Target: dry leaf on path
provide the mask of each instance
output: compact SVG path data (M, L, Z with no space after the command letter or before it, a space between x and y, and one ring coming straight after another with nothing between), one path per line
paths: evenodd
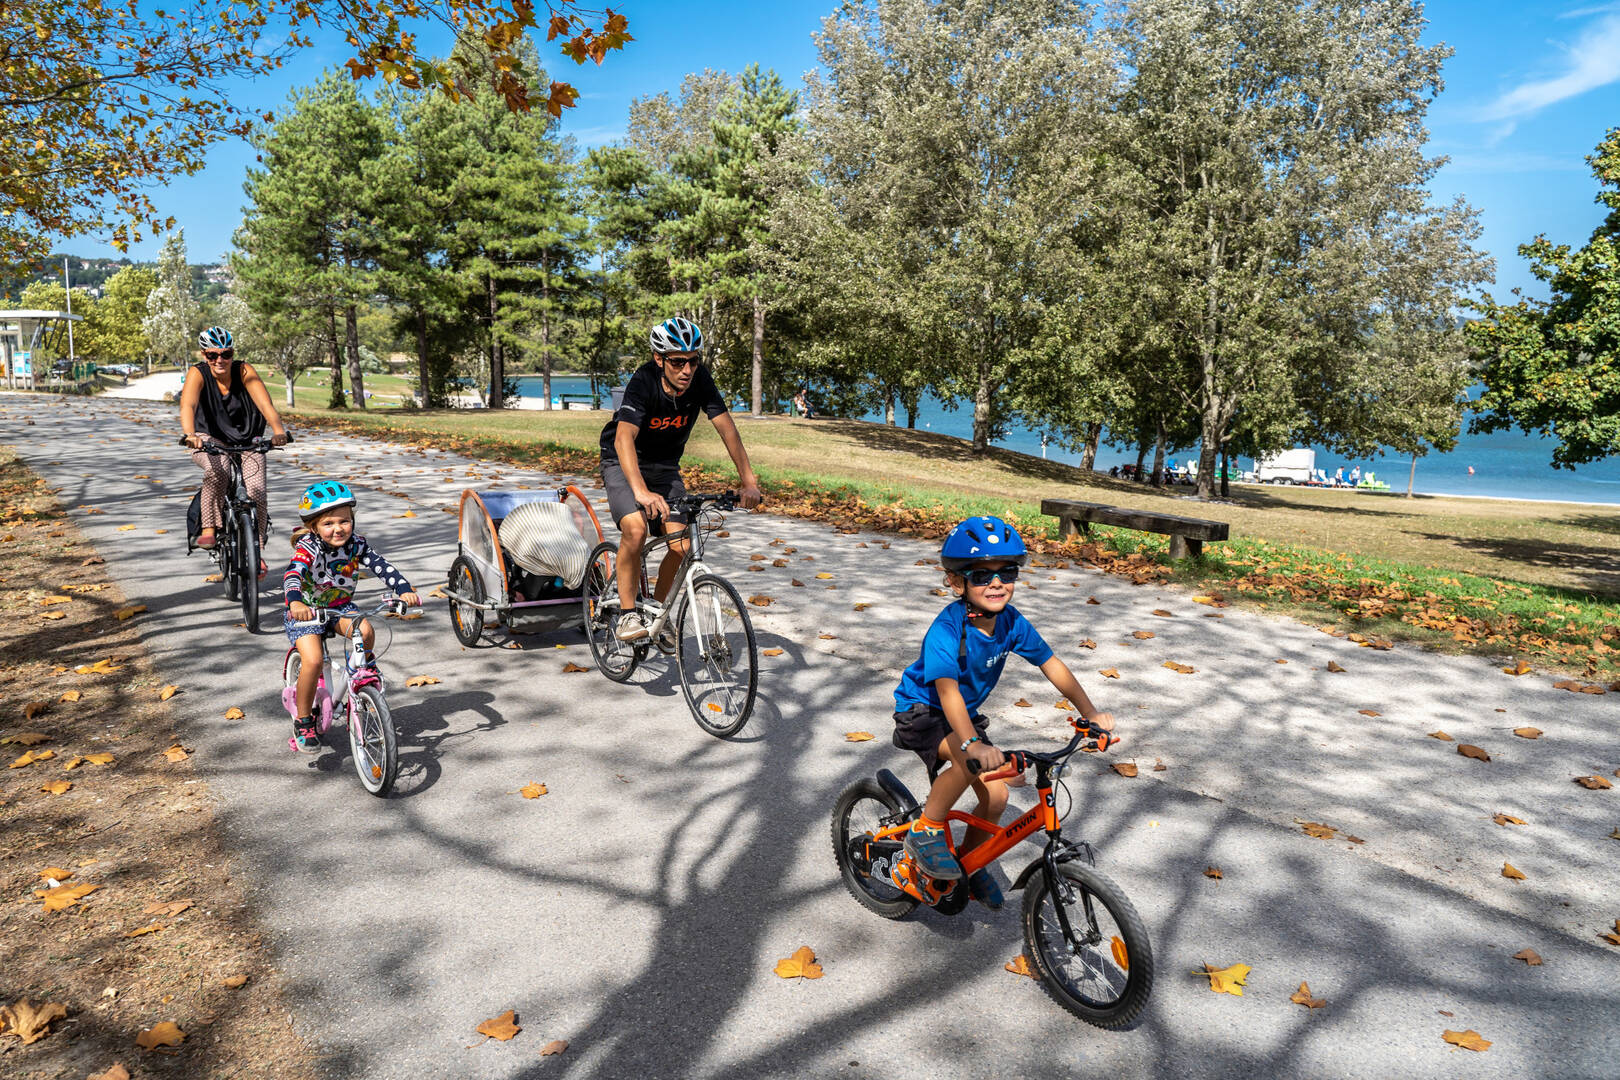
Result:
M1155 616L1166 617L1173 617L1173 613L1163 609L1155 609L1150 613Z
M1243 987L1251 970L1251 966L1244 964L1237 964L1218 970L1211 967L1206 963L1203 970L1193 973L1208 977L1211 991L1217 993L1225 993L1243 997Z
M13 744L25 746L32 746L52 740L52 735L36 732L23 732L0 738L0 744Z
M84 896L99 889L99 885L87 883L81 883L70 885L62 885L52 889L34 891L35 897L42 900L44 911L59 911L71 906Z
M1134 763L1124 762L1113 763L1111 768L1123 777L1136 777L1138 774L1138 768Z
M784 649L780 648L769 648L762 650L762 655L769 657L774 657L784 655Z
M1575 777L1573 781L1590 790L1603 790L1612 788L1612 783L1604 777L1595 774L1588 776Z
M1119 680L1120 675L1116 668L1111 668L1100 669L1099 673L1102 677Z
M79 701L81 697L81 692L77 690L67 690L59 697L59 702L66 703L71 703Z
M103 1072L91 1074L87 1080L131 1080L131 1075L121 1063L115 1063Z
M872 740L874 737L872 733L863 731L854 731L845 733L844 738L850 742L862 742Z
M1079 647L1093 650L1097 647L1095 641L1089 638L1083 640L1079 643Z
M1532 949L1526 948L1517 953L1513 954L1512 958L1522 960L1529 966L1543 966L1543 960L1541 956Z
M26 767L35 762L52 759L56 753L52 750L45 750L41 751L28 751L10 763L9 768L13 769Z
M239 720L245 717L243 710L234 706L227 709L223 715L223 718L229 720Z
M1513 825L1525 825L1526 821L1517 817L1503 813L1498 813L1493 816L1492 820L1500 826Z
M165 929L166 925L162 923L154 923L130 931L122 935L126 938L132 938L142 936L159 932Z
M1362 709L1357 711L1358 713L1365 716L1372 717L1380 717L1382 714L1377 711L1369 709Z
M1515 666L1501 668L1503 672L1513 676L1520 676L1531 673L1532 669L1530 664L1523 660L1519 660Z
M518 791L526 799L535 799L548 793L547 787L542 784L531 782Z
M499 1016L486 1020L478 1025L476 1029L478 1033L499 1041L509 1041L523 1029L515 1021L515 1010L509 1010Z
M1210 865L1203 873L1208 878L1219 880L1223 880L1223 873L1221 869Z
M1482 1052L1489 1048L1493 1043L1483 1039L1478 1032L1471 1030L1461 1032L1445 1030L1442 1037L1446 1042L1471 1051Z
M749 597L748 602L754 606L765 607L774 602L774 598L766 595L761 594Z
M1087 599L1086 603L1089 605L1100 605L1101 602L1095 597L1093 596Z
M160 701L167 701L177 694L182 692L179 686L171 684L163 687L159 692L159 697Z
M1016 975L1024 976L1039 980L1038 972L1033 968L1026 956L1022 953L1004 965L1004 969Z
M173 917L187 910L193 906L193 901L189 899L167 902L154 902L144 907L141 914L156 915L168 917Z
M784 979L798 978L813 979L821 978L823 974L821 966L817 963L814 951L808 946L801 946L791 956L780 960L773 970L775 974Z
M1131 636L1139 640L1153 639L1156 635L1152 632L1138 630L1140 631L1134 631Z
M1510 863L1505 862L1502 869L1501 874L1503 877L1515 880L1526 880L1526 876Z
M437 677L425 675L420 675L407 678L406 687L411 688L427 685L433 685L438 684L442 681Z
M64 794L73 787L72 781L62 780L45 783L41 786L40 790L49 794L58 795Z
M1620 946L1620 919L1615 919L1614 933L1607 933L1599 934L1600 938L1614 945Z
M568 1040L551 1040L540 1049L540 1056L553 1056L558 1055L566 1051L569 1045Z
M24 1045L32 1044L50 1034L49 1027L53 1021L66 1018L68 1014L66 1006L58 1003L48 1003L36 1008L25 999L20 999L10 1006L0 1006L0 1034L13 1035L19 1037Z
M1190 674L1195 673L1195 668L1191 666L1172 661L1165 661L1162 666L1182 674Z
M1033 707L1032 703L1026 699L1021 698L1013 703L1015 707L1028 708Z
M51 595L45 597L39 601L39 606L51 606L72 602L72 597L64 595Z
M1514 735L1522 738L1534 740L1539 738L1543 733L1541 730L1533 727L1521 727L1513 730Z
M833 579L834 575L827 572L819 572L814 576L819 580L829 580Z
M39 877L49 880L53 879L59 882L67 880L73 876L74 871L56 866L49 866L42 869L37 873Z
M566 662L562 670L565 673L584 673L593 669L570 661Z
M222 984L230 988L239 988L247 983L249 978L246 974L239 974L222 978Z
M1453 737L1441 730L1437 730L1436 732L1428 733L1427 737L1443 741L1454 741Z
M1317 1009L1327 1005L1326 1000L1312 997L1307 983L1302 981L1297 991L1290 997L1290 1001L1304 1006L1309 1009Z
M22 711L25 720L31 720L44 713L49 709L49 702L36 700L25 704Z
M138 1046L150 1050L160 1047L180 1046L187 1036L173 1021L165 1021L139 1033L135 1041Z
M1480 747L1470 744L1458 744L1457 749L1457 753L1463 756L1482 761L1489 762L1491 759L1490 755Z
M1328 839L1335 839L1338 831L1336 827L1320 823L1295 820L1301 825L1303 832L1315 838Z
M179 744L173 745L164 752L164 756L169 762L173 763L183 761L190 755L191 751Z
M1345 673L1347 669L1344 668L1331 659L1326 666L1326 670L1331 673Z
M139 614L146 613L148 609L145 604L128 606L114 610L114 617L121 622Z

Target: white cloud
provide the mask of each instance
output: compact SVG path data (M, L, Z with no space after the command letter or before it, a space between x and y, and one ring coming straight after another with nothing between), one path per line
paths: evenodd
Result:
M1620 14L1607 14L1584 30L1574 45L1568 49L1568 70L1556 77L1527 82L1503 94L1482 111L1481 120L1498 120L1527 115L1553 104L1620 80Z

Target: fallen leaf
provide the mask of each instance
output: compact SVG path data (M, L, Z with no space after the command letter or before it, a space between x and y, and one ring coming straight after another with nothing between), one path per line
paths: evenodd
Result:
M1467 757L1478 760L1487 762L1491 760L1490 755L1480 747L1470 744L1458 744L1457 749L1458 754Z
M1285 665L1289 663L1288 659L1280 658L1274 659L1274 663L1281 665Z
M478 1033L499 1041L509 1041L523 1029L515 1021L515 1010L509 1010L494 1018L489 1019L479 1024L476 1029Z
M1155 764L1153 767L1153 771L1166 771L1168 767L1162 760L1163 759L1155 758Z
M1519 660L1515 666L1501 668L1504 673L1514 676L1521 676L1530 673L1532 669L1530 664L1523 660Z
M797 579L792 579L789 584L793 587L805 587L804 582Z
M13 744L25 746L32 746L52 740L52 736L43 733L33 732L23 732L0 738L0 744Z
M49 1027L53 1021L66 1018L68 1014L66 1006L58 1003L49 1003L35 1008L24 998L8 1006L0 1006L0 1034L16 1035L26 1045L36 1042L50 1034Z
M37 872L39 877L49 880L53 879L59 882L64 881L73 876L74 871L54 866L49 866Z
M1445 1030L1442 1037L1446 1042L1471 1051L1482 1052L1489 1048L1493 1043L1483 1039L1478 1032L1471 1030L1461 1032Z
M1576 777L1573 781L1590 790L1602 790L1612 788L1612 783L1604 777L1595 774L1590 776Z
M136 615L147 612L148 608L143 604L141 605L133 605L120 608L114 611L114 615L117 620L122 621L126 620Z
M1195 668L1191 666L1171 661L1165 661L1162 666L1182 674L1190 674L1195 673Z
M1526 875L1514 867L1509 863L1505 862L1501 872L1503 877L1515 880L1526 880Z
M1106 678L1115 679L1119 679L1120 675L1116 668L1106 668L1099 671L1100 675Z
M239 988L247 983L249 978L245 973L226 977L222 981L223 985L230 988Z
M1093 596L1087 599L1086 603L1089 605L1100 605L1101 602Z
M55 611L42 614L41 618L54 621L65 619L65 614L61 612L53 612Z
M159 923L154 923L130 931L122 935L126 938L132 938L142 936L159 932L166 928L165 924Z
M1500 826L1513 825L1523 825L1527 822L1517 817L1503 813L1498 813L1493 816L1493 821Z
M1306 834L1316 838L1329 839L1335 839L1338 828L1320 823L1299 821L1303 830Z
M1290 997L1290 1001L1300 1004L1310 1009L1317 1009L1325 1006L1327 1000L1312 997L1307 983L1302 981L1297 991Z
M187 1036L173 1021L165 1021L154 1026L153 1028L141 1031L135 1040L137 1045L148 1050L166 1046L180 1046Z
M1527 739L1538 739L1542 734L1542 730L1532 727L1522 727L1514 729L1513 734L1516 736Z
M1153 639L1156 635L1152 632L1139 630L1132 633L1131 637L1141 640Z
M816 963L815 952L808 946L802 946L789 957L781 959L773 970L779 977L787 979L795 978L816 979L822 977L823 971L820 965Z
M1083 640L1079 643L1079 647L1093 650L1097 647L1095 641L1089 638Z
M568 1040L551 1040L540 1049L540 1056L553 1056L561 1054L566 1051L569 1045Z
M179 686L171 684L165 686L160 690L159 695L160 701L167 701L177 694L182 692Z
M818 635L820 640L836 640L836 635L828 633L822 633Z
M1153 615L1163 617L1173 617L1173 613L1167 610L1161 609L1155 609L1150 613Z
M1382 714L1377 711L1369 709L1358 710L1358 714L1370 717L1380 717Z
M187 910L193 906L193 901L189 899L167 902L154 902L148 905L143 909L142 914L157 915L168 917L173 917Z
M1138 776L1138 768L1134 763L1124 762L1113 763L1111 768L1123 777L1132 778Z
M1067 698L1060 698L1054 703L1053 707L1058 710L1075 711L1073 706Z
M130 1074L121 1063L115 1063L102 1072L89 1075L88 1080L131 1080Z
M44 713L49 710L49 703L44 701L36 700L25 704L22 711L25 720L31 720Z
M1251 970L1250 966L1245 964L1237 964L1218 970L1211 967L1206 963L1203 971L1194 973L1209 977L1211 991L1217 993L1225 993L1243 997L1242 988L1245 984L1247 975Z
M117 531L129 531L134 530L137 526L133 524L125 524L117 527Z
M1219 880L1223 880L1223 873L1221 869L1213 866L1208 866L1204 872L1204 876L1212 879Z
M417 687L427 685L439 684L441 681L438 677L422 675L407 678L406 683L406 687Z
M35 898L42 899L44 910L49 911L61 910L75 903L82 897L99 889L99 885L87 883L81 883L70 885L64 884L52 889L34 891Z
M857 612L862 612L866 610L871 606L871 602L860 602L853 605L853 610Z
M72 781L62 780L45 783L41 786L40 790L49 794L58 795L65 793L73 787Z
M45 597L38 602L40 606L51 606L59 604L69 603L72 601L72 597L64 595L50 595Z
M1029 708L1033 707L1031 702L1023 698L1021 698L1013 703L1015 707Z
M862 742L874 739L873 733L862 731L845 732L844 738L850 742Z
M176 743L164 752L165 758L170 762L179 762L185 760L192 751Z
M55 754L53 750L45 750L41 751L28 751L10 763L9 768L15 769L25 767L33 763L53 758Z
M1543 959L1533 949L1527 948L1515 954L1511 958L1523 960L1528 966L1543 966Z
M592 669L570 661L566 662L562 670L565 673L585 673Z
M1429 733L1427 737L1443 741L1454 741L1453 737L1441 730L1435 732Z
M413 518L418 517L413 510L408 509L395 517L399 518Z
M81 697L81 692L77 690L67 690L60 696L59 701L63 703L70 703L79 701Z
M1005 964L1004 969L1016 975L1025 976L1039 980L1038 972L1034 969L1025 955L1021 954Z
M206 583L220 583L223 579L223 575L218 573L206 576L203 580Z
M531 782L520 789L520 794L526 799L535 799L548 793L547 787L542 784Z
M1339 665L1334 661L1330 660L1326 667L1326 671L1333 673L1345 673L1346 669Z
M1620 946L1620 919L1615 919L1614 933L1605 933L1598 935L1604 940L1615 945Z
M782 656L785 650L781 648L770 648L762 650L762 655L769 657Z
M749 597L748 602L754 606L765 607L774 602L774 598L766 595L756 595Z
M829 580L833 579L834 575L827 572L818 572L815 577L820 580Z

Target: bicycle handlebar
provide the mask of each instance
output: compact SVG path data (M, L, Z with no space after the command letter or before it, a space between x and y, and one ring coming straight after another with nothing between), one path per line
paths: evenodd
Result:
M404 615L409 607L402 598L395 597L387 597L371 610L359 612L357 618L366 618L389 612L399 615ZM334 618L353 617L338 609L308 605L311 609L313 617L306 621L294 620L294 625L310 625L319 624L323 626Z
M1076 733L1064 748L1058 751L1046 753L1029 750L1004 751L1007 761L1000 767L990 773L980 774L980 764L970 757L966 763L969 772L984 781L1008 778L1022 773L1033 763L1055 764L1068 758L1085 743L1090 743L1085 749L1094 749L1098 752L1104 752L1118 740L1108 731L1083 722L1071 721Z
M215 441L204 441L196 449L214 456L220 456L234 453L253 452L263 453L273 449L282 449L280 445L274 443L272 438L261 436L246 444L235 445L222 443ZM190 436L182 435L178 441L178 445L187 446ZM295 441L291 433L286 433L286 443Z
M690 514L698 512L707 504L714 504L719 510L728 511L736 509L738 504L736 491L728 491L711 494L689 494L677 499L667 501L670 506ZM663 520L659 517L650 520Z

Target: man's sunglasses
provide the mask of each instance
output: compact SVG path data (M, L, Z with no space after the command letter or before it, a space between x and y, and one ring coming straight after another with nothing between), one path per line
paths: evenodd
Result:
M987 586L994 580L999 578L1004 584L1010 584L1016 581L1019 575L1019 568L1014 566L999 568L974 568L966 570L963 575L966 581L970 584L977 587Z
M699 364L701 360L701 356L681 356L668 354L664 354L660 358L666 363L674 366L678 368L683 368Z
M229 348L221 350L203 350L203 355L205 359L224 359L228 360L234 358L234 349Z

